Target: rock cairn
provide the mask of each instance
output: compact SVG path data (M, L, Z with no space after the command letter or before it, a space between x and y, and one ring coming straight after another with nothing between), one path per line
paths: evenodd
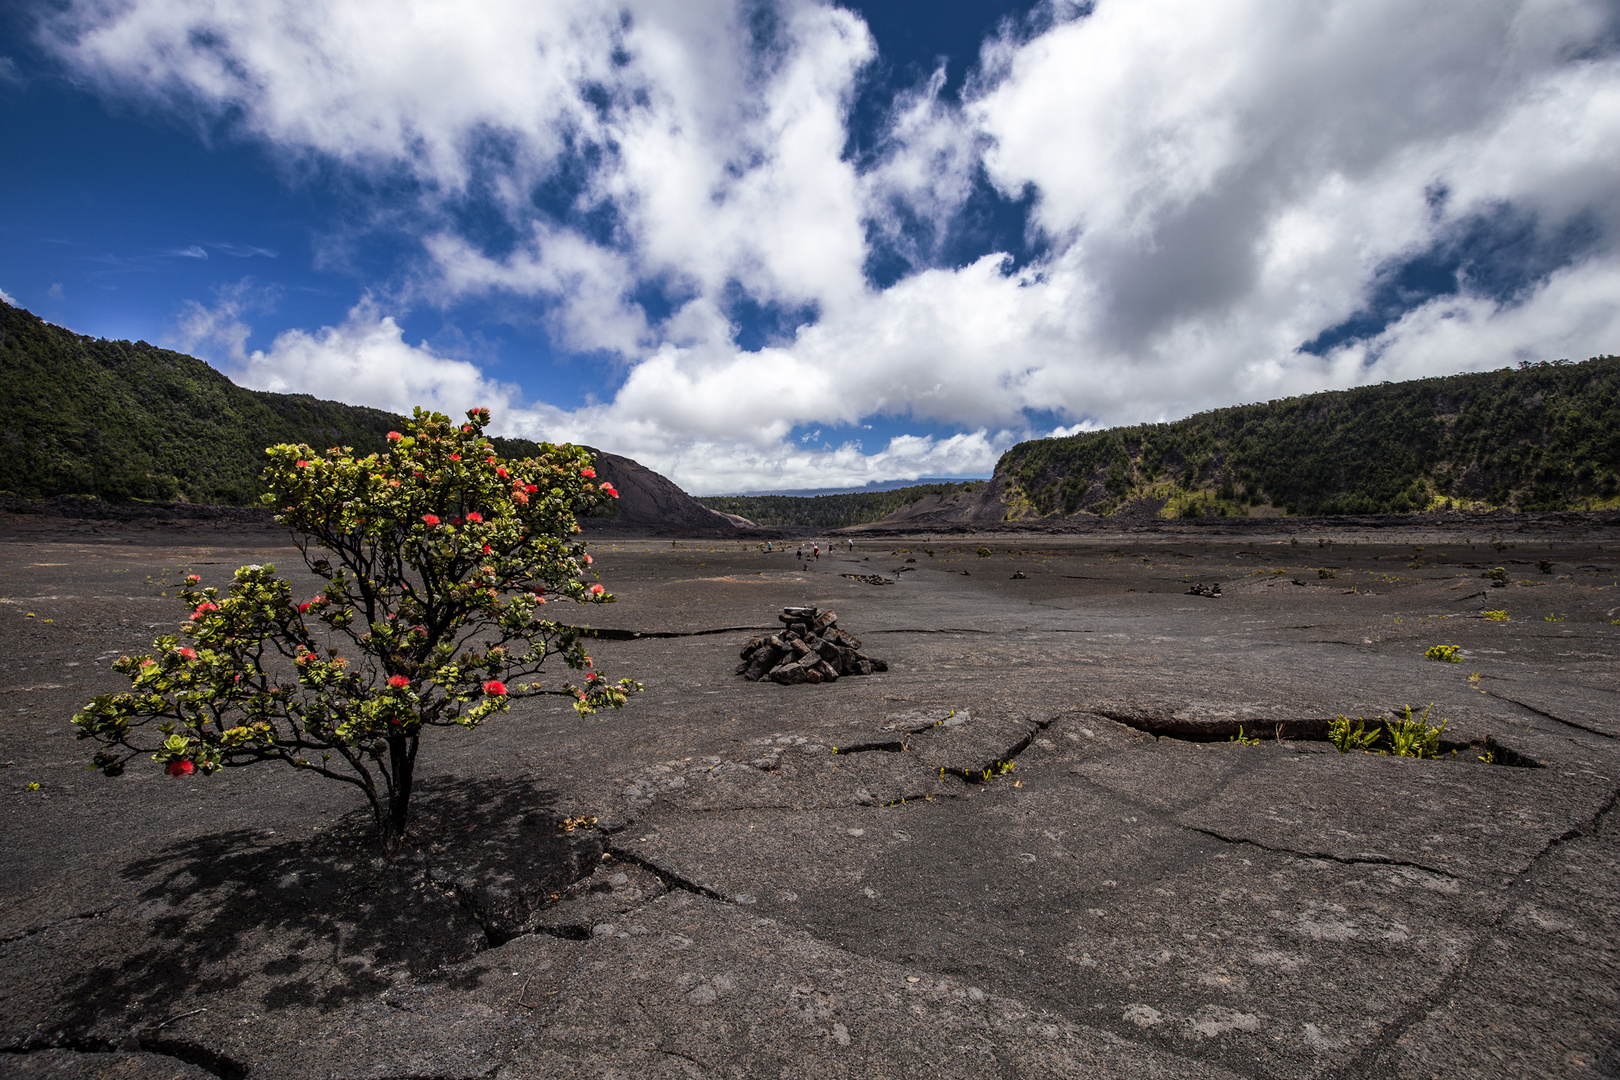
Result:
M743 648L737 673L752 681L768 678L783 685L830 682L844 675L864 675L887 670L886 662L863 653L859 639L837 627L837 614L832 611L819 612L816 607L786 607L778 617L785 626L779 633L754 638Z

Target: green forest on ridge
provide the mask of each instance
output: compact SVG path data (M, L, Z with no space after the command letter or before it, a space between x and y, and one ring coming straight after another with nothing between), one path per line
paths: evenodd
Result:
M700 497L699 501L713 510L744 517L762 526L803 527L822 529L837 528L876 521L929 495L946 495L981 487L985 481L968 481L957 483L939 483L915 485L883 491L861 492L808 496L768 495Z
M253 502L264 489L259 480L266 445L291 441L315 446L350 445L368 452L381 447L400 418L382 411L317 400L311 396L268 393L240 388L199 359L144 343L87 338L45 322L28 312L0 303L0 447L0 489L31 498L68 494L97 496L109 500L148 499L239 505Z
M1518 368L1391 383L1214 410L1171 423L1140 425L1018 444L997 463L1008 518L1087 512L1106 514L1133 500L1165 500L1165 515L1248 515L1253 508L1278 508L1290 514L1371 514L1451 508L1549 510L1613 507L1620 489L1620 357L1602 356L1584 362L1522 363Z
M1602 356L1581 363L1559 362L1321 393L1205 412L1173 423L1138 425L1018 444L1002 456L989 489L980 481L823 496L737 496L704 498L705 505L768 525L834 528L877 520L928 495L1000 498L1003 520L1112 511L1146 501L1161 502L1164 515L1367 514L1442 508L1544 510L1620 506L1620 357ZM142 342L93 340L0 302L0 489L29 498L71 495L243 505L257 500L265 446L285 442L377 450L402 418L380 410L241 388L200 360ZM533 453L534 443L496 440L506 456Z

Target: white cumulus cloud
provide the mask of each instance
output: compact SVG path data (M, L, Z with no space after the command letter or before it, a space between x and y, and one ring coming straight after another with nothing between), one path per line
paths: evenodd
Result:
M289 330L249 355L242 319L221 307L182 314L250 383L402 409L421 403L454 410L475 399L506 408L512 430L630 453L696 491L806 487L987 468L1019 436L1168 417L1239 400L1619 349L1620 38L1614 6L1601 0L1104 0L1084 9L1057 6L987 42L965 92L948 96L942 71L893 94L876 147L850 154L851 113L880 47L853 12L813 0L669 4L496 0L472 7L443 0L121 0L69 0L45 22L45 40L74 72L116 97L137 96L182 113L232 118L253 139L364 174L411 173L428 220L410 278L374 290L426 307L488 295L534 305L555 344L610 365L611 399L564 411L463 361L405 342L393 310L365 300L339 326ZM946 263L939 244L988 185L1008 201L1029 197L1030 253L1021 263L989 248ZM811 451L791 437L796 428L856 424L880 414L959 434ZM449 207L480 199L508 222L516 242L495 251L459 227ZM739 297L776 317L764 347L740 347ZM1400 293L1401 266L1457 275L1459 288ZM882 252L909 268L880 286L867 267ZM648 286L671 298L667 312L637 301Z

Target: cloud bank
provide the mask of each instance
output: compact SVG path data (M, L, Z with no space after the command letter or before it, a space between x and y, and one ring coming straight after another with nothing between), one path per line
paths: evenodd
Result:
M410 278L385 284L393 308L366 298L337 326L287 331L249 354L246 325L229 302L184 313L181 327L250 384L393 408L491 403L511 433L581 441L638 458L697 492L814 486L987 470L1014 439L1051 430L1170 418L1217 404L1620 349L1620 25L1603 0L1236 0L1101 0L1085 9L1048 4L986 42L962 93L946 95L943 72L889 94L871 146L852 145L856 108L871 108L878 46L857 14L810 0L671 4L374 0L72 0L42 23L42 36L77 76L109 94L234 123L251 139L362 175L410 178L428 222ZM555 344L603 366L611 396L566 410L403 336L396 318L410 306L445 306L470 297L502 297L538 312ZM931 435L808 451L792 432L817 425L857 428L872 417L893 417ZM966 225L986 205L1024 214L1020 250L962 249ZM469 206L500 222L499 230L461 228Z

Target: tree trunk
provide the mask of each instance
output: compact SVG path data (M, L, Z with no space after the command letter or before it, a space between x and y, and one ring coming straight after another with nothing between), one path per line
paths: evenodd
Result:
M396 854L404 840L408 824L409 806L414 766L414 740L406 736L389 737L391 783L389 792L386 821L380 823L385 849L389 856Z

